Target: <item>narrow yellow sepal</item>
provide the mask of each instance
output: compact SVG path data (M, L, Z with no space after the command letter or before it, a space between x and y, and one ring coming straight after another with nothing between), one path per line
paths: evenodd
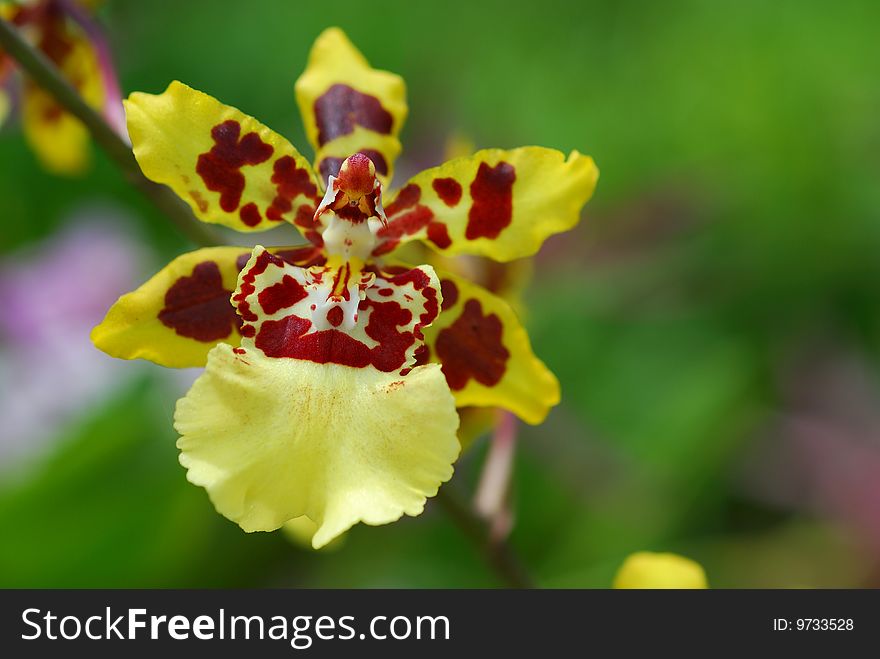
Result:
M556 150L540 147L523 147L511 150L484 149L471 156L456 159L419 173L404 185L395 199L384 203L390 225L382 233L392 247L417 238L445 254L474 254L505 262L535 254L549 236L570 230L579 222L582 209L592 195L599 172L591 158L574 151L568 157Z
M461 277L438 271L444 300L443 309L434 324L424 332L430 351L430 361L440 363L455 397L457 406L498 407L509 410L529 424L540 424L560 399L560 387L557 379L533 353L527 333L509 304L499 297Z
M220 224L242 232L265 231L285 221L306 229L311 227L312 216L319 200L318 186L310 165L287 140L248 115L176 80L161 94L132 93L124 103L128 129L135 155L145 175L152 180L169 186L190 205L196 217L205 222Z
M169 367L197 367L205 365L208 352L221 341L237 347L241 338L238 332L238 318L230 301L238 276L238 258L250 256L250 249L243 247L215 247L201 249L179 256L136 290L123 296L111 307L102 323L93 329L91 337L96 347L114 357L126 359L144 359Z
M363 152L373 159L379 179L386 185L392 178L394 162L402 149L398 136L408 113L405 84L401 76L372 68L340 28L328 28L317 38L310 53L307 67L296 83L295 90L307 137L316 151L314 166L320 177L322 185L326 185L328 174L335 174L342 160L357 152Z

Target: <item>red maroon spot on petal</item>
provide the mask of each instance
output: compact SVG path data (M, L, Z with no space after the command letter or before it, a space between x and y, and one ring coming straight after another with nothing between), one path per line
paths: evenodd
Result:
M240 347L236 347L232 349L232 352L238 355L242 355L246 354L246 350Z
M206 261L195 265L191 275L179 278L165 293L164 308L158 313L158 319L166 326L174 330L178 335L208 343L228 337L241 322L229 302L231 292L223 287L221 272L216 262Z
M256 132L249 133L239 140L241 127L236 120L229 120L215 126L210 133L215 143L210 151L199 155L195 169L209 190L220 193L220 207L227 212L234 212L239 206L246 181L244 175L239 171L242 166L259 164L269 159L274 151L272 146L262 141Z
M418 203L421 197L421 190L418 185L409 184L400 191L395 199L386 209L386 215L390 218L388 224L380 229L377 233L378 238L383 241L372 251L375 257L392 251L400 242L400 238L415 234L424 229L430 226L435 216L431 209ZM429 239L440 247L449 246L448 234L443 226L436 223L438 228L433 229L433 238L429 232Z
M445 224L438 222L429 222L427 229L427 238L440 249L446 249L452 244Z
M390 134L393 123L393 118L376 97L362 93L345 84L335 84L314 102L314 108L318 133L318 144L322 145L340 136L352 133L356 125L384 134Z
M423 345L416 349L414 353L415 363L414 361L413 367L417 366L424 365L428 363L430 359L430 349L427 344L423 344Z
M371 351L367 346L344 332L336 330L326 330L305 334L313 326L310 320L291 315L282 319L265 321L262 325L260 331L255 340L255 345L269 357L302 359L319 363L334 363L362 368L371 363Z
M255 329L253 325L243 324L240 329L240 332L243 337L253 338L255 334Z
M463 312L453 324L439 332L435 345L435 349L450 388L454 390L462 390L471 378L485 386L494 386L500 381L506 370L506 363L510 355L502 342L503 325L497 315L491 314L484 316L480 302L470 298L465 304Z
M432 187L439 197L447 206L452 207L456 206L460 202L462 195L462 188L459 182L452 178L439 178L432 181Z
M378 290L378 294L385 297L389 297L393 295L394 294L394 290L390 288L384 288Z
M276 186L276 195L266 213L267 218L273 221L283 221L283 215L291 211L293 207L293 200L300 195L304 195L314 203L303 216L299 213L305 206L299 207L295 223L306 228L312 228L311 218L314 212L314 206L317 202L317 187L307 169L297 167L295 159L291 156L285 155L276 160L273 165L273 174L270 181Z
M328 322L335 327L338 327L342 322L344 318L344 312L340 306L333 306L327 311L326 317Z
M458 300L459 294L457 286L452 280L441 280L441 291L443 299L441 309L445 311L454 306Z
M388 267L385 272L395 275L388 281L397 286L403 286L408 283L412 283L416 290L421 290L430 285L430 277L422 270L418 268L408 269L404 269L403 272L394 272Z
M263 220L255 203L251 202L241 208L239 211L240 218L245 225L253 227L258 225Z
M469 241L482 237L494 239L510 224L512 217L512 188L516 178L515 167L505 162L500 162L493 168L483 161L470 187L470 191L473 203L469 211L465 236Z
M381 243L373 250L371 254L376 257L384 255L389 253L396 249L400 242L399 240L391 240Z
M263 310L266 314L271 315L284 308L292 306L303 299L308 296L305 289L299 282L289 275L284 275L281 281L266 288L259 293L258 300Z
M378 342L377 346L372 349L371 360L373 365L381 371L388 372L399 369L403 366L406 360L406 352L415 342L416 336L411 332L400 332L397 326L409 324L412 319L412 313L396 302L390 301L381 303L371 302L372 311L365 332L369 337Z
M430 208L418 204L416 207L409 211L390 220L387 225L383 227L377 232L377 236L381 239L399 239L405 236L412 235L420 231L427 226L433 220L434 215Z
M386 215L389 219L404 210L413 207L419 202L421 195L421 190L418 185L410 183L400 190L393 202L385 208Z
M343 158L335 157L325 157L320 162L318 166L318 170L323 184L326 185L330 176L337 176L344 160Z

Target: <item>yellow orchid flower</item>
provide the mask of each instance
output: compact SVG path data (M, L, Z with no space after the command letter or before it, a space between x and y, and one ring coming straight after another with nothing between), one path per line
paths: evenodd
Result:
M708 585L704 570L700 564L690 559L671 553L638 552L628 556L614 578L613 587L617 589L707 589Z
M34 0L30 2L0 2L0 17L16 26L53 63L87 103L102 112L114 128L121 131L118 89L115 75L105 45L89 15L95 4L85 0L62 2L58 0ZM76 175L88 168L91 158L89 134L84 125L60 106L52 96L28 78L22 86L21 111L24 136L45 168L55 174ZM0 50L0 124L11 107L10 97L12 60Z
M177 191L199 219L249 233L292 223L311 244L297 248L208 247L180 256L137 290L120 298L91 336L99 349L121 358L144 358L171 367L207 366L177 409L175 419L182 462L191 482L205 487L217 510L247 531L274 530L291 520L305 515L317 525L311 544L318 549L359 521L376 525L417 514L450 476L459 451L457 405L497 406L510 410L529 423L540 423L559 398L558 381L533 354L525 331L506 302L462 277L387 260L406 242L422 239L444 254L478 254L505 261L533 254L547 236L574 227L598 174L591 158L537 147L485 150L420 173L385 200L407 108L402 78L370 67L340 29L331 28L319 36L295 91L316 156L313 166L283 138L249 116L177 81L159 95L135 93L126 101L127 124L136 157L146 176Z

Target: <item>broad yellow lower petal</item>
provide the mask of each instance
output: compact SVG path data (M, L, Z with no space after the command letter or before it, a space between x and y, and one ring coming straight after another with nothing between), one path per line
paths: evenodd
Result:
M304 360L266 357L258 350L221 344L210 352L207 369L177 406L175 417L181 464L187 468L189 481L206 488L217 510L247 531L272 531L291 519L306 515L319 526L311 543L318 549L359 521L376 526L421 513L426 502L451 475L460 448L455 435L458 424L454 403L438 365L417 367L404 377L370 368L357 369L336 364L320 364Z
M560 402L559 381L533 353L527 333L509 304L499 297L461 277L445 273L439 273L443 301L441 313L434 323L425 333L429 361L440 363L458 406L498 407L509 410L531 425L541 423L551 408Z
M391 252L399 245L418 238L443 253L482 255L500 262L533 255L550 235L570 230L579 222L581 210L593 193L598 173L592 159L575 151L566 159L562 152L540 147L525 147L511 150L487 149L422 172L411 179L385 208L389 223L379 234L383 241L373 252L378 255Z
M309 164L287 140L246 114L184 84L174 81L162 94L133 93L125 103L127 124L135 155L145 175L154 181L168 185L189 204L198 218L205 222L221 224L245 232L267 230L283 220L295 224L307 238L314 239L312 216L320 199L316 180Z
M706 576L702 566L690 559L671 553L638 552L629 556L624 562L615 577L613 587L617 589L703 589L708 588Z

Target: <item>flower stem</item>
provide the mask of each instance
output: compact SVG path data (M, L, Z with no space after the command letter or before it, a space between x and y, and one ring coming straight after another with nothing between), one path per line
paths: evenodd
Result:
M508 536L513 526L513 515L510 503L510 495L517 436L518 422L512 412L499 410L497 423L490 441L489 449L474 499L474 507L477 513L490 524L491 537L495 540L502 540Z
M510 545L504 540L492 540L490 528L447 484L439 490L436 499L466 535L480 550L486 561L503 583L510 588L534 588L534 583Z
M52 61L26 41L8 21L0 18L0 45L36 83L53 96L60 105L84 124L94 139L126 176L129 181L139 189L194 243L202 245L214 245L223 243L213 231L196 220L188 206L183 202L168 188L150 181L143 175L130 147L122 137L116 133L99 113L85 102L79 94L62 75Z

